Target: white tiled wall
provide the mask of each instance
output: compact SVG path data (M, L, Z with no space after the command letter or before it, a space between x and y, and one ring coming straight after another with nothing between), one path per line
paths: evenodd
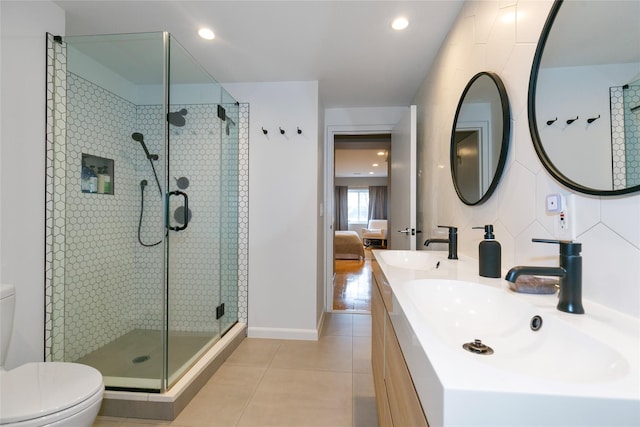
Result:
M545 196L550 193L564 194L573 205L569 218L575 225L575 240L583 244L583 295L585 299L640 317L640 195L601 198L574 193L555 182L542 166L534 151L528 127L527 107L528 81L535 49L552 1L473 1L466 3L441 50L434 66L425 79L415 99L418 106L419 170L419 225L427 237L440 222L459 226L460 252L477 258L477 246L483 235L470 227L492 223L503 248L503 269L516 265L555 265L558 261L558 246L530 242L532 238L559 238L554 225L555 217L548 216L544 209ZM450 134L459 97L470 78L480 71L492 71L498 73L506 86L512 109L512 138L506 169L500 183L491 199L481 206L469 207L458 200L450 177L449 160ZM584 306L588 313L589 302Z
M139 313L135 303L136 243L137 222L133 220L123 222L122 218L136 219L139 188L136 184L136 158L144 158L136 151L141 148L130 142L129 129L133 128L136 118L136 106L73 74L67 73L67 127L65 191L66 232L64 236L54 236L65 238L66 246L64 252L53 255L58 257L64 256L65 263L64 290L64 311L56 314L65 318L65 360L73 360L133 329ZM81 158L83 153L114 160L114 195L82 193L80 187Z

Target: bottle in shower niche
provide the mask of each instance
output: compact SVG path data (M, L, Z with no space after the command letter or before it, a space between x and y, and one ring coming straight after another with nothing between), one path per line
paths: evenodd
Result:
M97 193L98 189L98 177L94 165L90 165L89 170L89 177L88 192L91 193Z
M86 164L84 160L84 158L82 162L81 175L81 191L85 193L88 193L90 189L90 180L92 171L91 170Z
M107 170L107 166L103 166L98 168L97 183L97 187L98 193L103 194L109 194L111 191L111 187L110 176Z
M475 229L480 229L484 228L485 231L484 240L479 243L479 275L484 277L495 278L501 277L501 245L495 238L493 231L493 225L486 225L483 227L472 227Z

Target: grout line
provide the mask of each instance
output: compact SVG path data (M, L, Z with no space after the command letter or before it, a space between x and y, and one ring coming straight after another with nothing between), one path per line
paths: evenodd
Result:
M258 389L264 380L264 379L268 372L271 368L276 355L282 346L281 340L273 340L277 345L276 349L264 370L259 380L254 387L249 398L248 398L241 411L240 414L235 423L235 426L238 426L245 414L248 408L254 399Z

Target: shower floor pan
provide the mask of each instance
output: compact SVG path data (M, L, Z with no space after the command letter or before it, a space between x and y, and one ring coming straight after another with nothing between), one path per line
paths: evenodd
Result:
M159 390L162 367L162 351L160 330L153 330L135 329L79 359L75 362L91 366L99 370L102 374L107 387L115 389L128 389ZM205 333L169 332L169 357L168 364L170 384L201 356L217 338Z
M106 390L99 414L105 416L110 416L130 418L142 418L160 420L174 420L196 394L207 382L217 370L246 337L246 323L238 322L211 346L208 345L194 357L189 357L189 353L185 350L183 358L189 369L165 393L138 391ZM115 357L113 352L107 354L103 359L111 357L126 360L133 364L132 360L140 355L137 347L132 344L132 350L121 344L119 347L115 345L116 356L120 351L127 356ZM142 371L137 371L135 378L117 377L120 381L124 379L139 384L149 381L159 384L157 379L147 379L138 377ZM180 346L181 340L174 341L173 338L184 338L189 335L181 334L175 334L170 341L169 345ZM156 357L152 353L150 358L144 362L136 363L136 369L141 364L149 363ZM187 345L198 346L185 339ZM106 384L110 377L105 377ZM175 364L180 364L176 359ZM174 352L179 351L177 347Z

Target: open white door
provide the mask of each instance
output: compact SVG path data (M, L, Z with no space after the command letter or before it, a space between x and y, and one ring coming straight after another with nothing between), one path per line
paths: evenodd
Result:
M388 248L398 250L416 250L416 197L417 187L416 183L417 177L417 107L413 105L408 107L406 112L394 128L392 132L391 148L389 221L388 234Z

